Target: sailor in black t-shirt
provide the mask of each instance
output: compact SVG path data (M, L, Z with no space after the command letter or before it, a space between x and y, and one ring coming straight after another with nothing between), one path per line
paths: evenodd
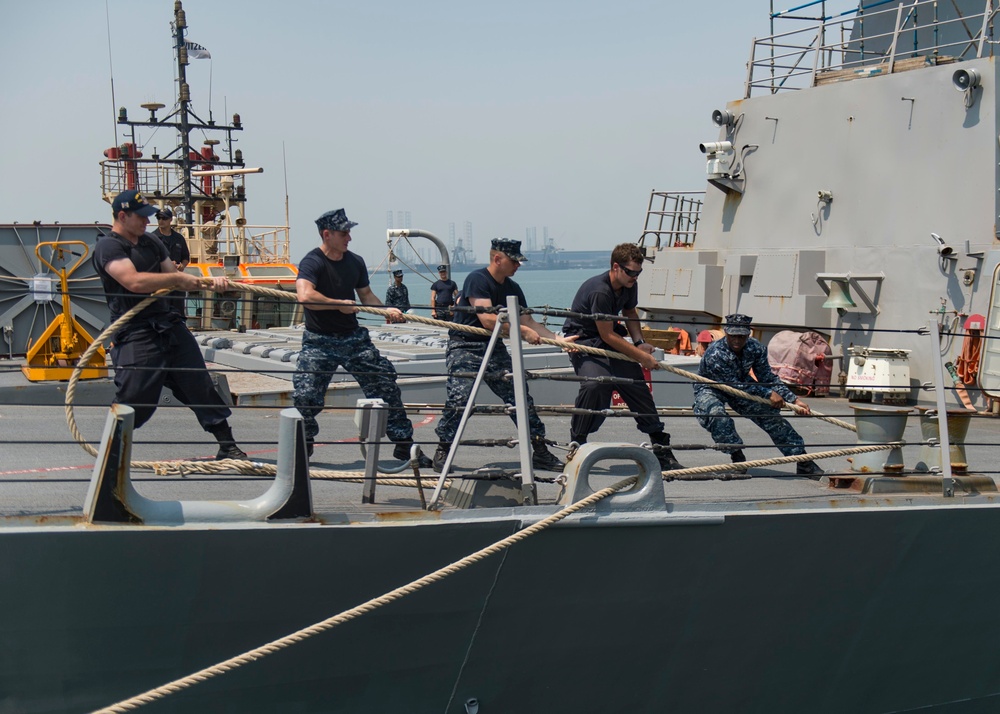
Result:
M184 236L173 230L172 223L174 217L172 209L168 207L164 207L156 212L157 224L157 229L150 234L159 238L167 250L169 258L174 264L178 271L184 271L190 262L190 253ZM182 291L175 291L170 293L168 302L172 308L182 315L186 313L185 307L186 293Z
M171 309L166 299L159 298L142 310L115 334L111 355L115 366L116 402L131 406L135 411L134 428L142 426L154 414L163 386L169 387L181 403L191 406L203 428L214 435L220 444L216 459L246 459L247 455L236 445L228 420L231 413L214 386L197 343L179 314ZM217 292L226 289L226 278L203 278L178 271L160 239L144 232L149 218L157 210L136 191L130 190L117 195L112 204L114 219L111 235L102 237L95 247L93 262L104 289L113 322L159 289L204 290L208 284Z
M351 229L358 224L347 219L344 208L324 213L316 222L322 243L306 255L299 265L296 283L297 297L305 309L305 329L293 379L295 408L302 414L309 456L313 453L315 438L319 430L316 415L322 410L332 374L340 367L351 373L369 399L382 399L388 406L387 437L395 443L394 458L409 461L414 427L405 413L394 367L372 343L367 328L359 326L355 296L364 305L383 307L382 303L371 289L366 265L362 257L348 250ZM404 322L402 311L389 306L389 322ZM419 459L421 468L430 468L431 460L422 454Z
M440 320L449 321L453 319L453 308L455 304L458 288L456 282L448 278L448 265L441 264L436 267L439 273L439 279L431 285L431 294L432 316Z
M570 353L570 359L577 376L592 377L614 376L638 380L632 384L612 384L590 381L581 384L575 403L575 407L596 411L609 408L613 391L617 390L632 412L639 414L635 418L640 431L649 435L653 444L669 448L670 438L657 414L652 395L644 382L642 368L659 369L659 363L652 355L654 348L643 341L637 310L637 279L642 270L643 250L635 244L623 243L612 250L610 270L585 281L578 290L571 307L572 312L588 314L621 315L626 319L622 322L571 317L564 323L563 334L577 337L577 344L619 352L637 361L632 362L576 352ZM586 443L589 434L597 431L606 418L599 414L577 415L571 418L570 439L580 444ZM660 448L657 455L663 470L683 468L668 448Z
M436 431L440 442L433 459L435 471L441 471L455 437L464 407L470 398L473 379L454 376L462 372L477 372L484 360L488 361L484 381L505 404L514 404L514 386L503 376L512 370L511 358L505 346L498 341L491 355L486 353L490 337L450 329L446 363L449 374L446 387L447 399L443 415ZM468 275L457 303L459 307L505 307L509 296L516 296L521 307L526 305L524 294L512 277L526 258L520 253L520 241L505 239L493 239L489 265ZM540 469L561 471L562 463L548 449L544 441L545 427L537 414L529 393L527 401L533 467ZM453 322L493 330L498 319L496 314L456 310ZM521 337L532 344L538 344L542 336L553 339L558 337L527 314L521 317Z

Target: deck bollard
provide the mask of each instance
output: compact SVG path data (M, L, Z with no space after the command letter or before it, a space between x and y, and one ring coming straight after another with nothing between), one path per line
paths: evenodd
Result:
M857 442L859 446L882 444L901 441L905 430L910 407L867 404L850 404L855 411L855 421L857 428ZM878 451L853 455L851 471L867 473L888 472L897 476L902 472L904 465L901 447L896 447L887 451Z

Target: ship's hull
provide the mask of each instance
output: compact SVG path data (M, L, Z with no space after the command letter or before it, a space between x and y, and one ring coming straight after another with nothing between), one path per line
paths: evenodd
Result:
M666 515L640 521L611 516L590 524L556 527L477 565L326 633L148 706L148 711L463 712L473 698L483 712L784 712L989 711L1000 685L996 656L1000 625L989 611L1000 571L1000 509L985 507L746 513L707 517ZM3 648L0 652L0 711L77 712L111 704L297 630L390 590L510 534L521 524L508 512L497 518L459 523L347 525L197 529L63 528L4 532L0 558Z

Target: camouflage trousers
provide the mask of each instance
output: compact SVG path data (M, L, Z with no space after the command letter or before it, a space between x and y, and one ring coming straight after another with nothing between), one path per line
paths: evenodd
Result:
M446 386L446 402L443 414L435 430L441 442L450 442L454 440L463 411L470 398L474 379L451 376L458 372L478 372L486 357L487 342L467 342L463 340L449 340L446 356L446 364L449 375ZM483 382L506 404L513 405L515 400L513 383L501 376L512 371L511 358L506 348L498 343L489 357ZM532 438L544 438L546 428L536 412L530 393L527 398L528 408L529 431ZM516 417L511 413L511 418L516 425Z
M350 334L333 336L304 331L301 350L293 377L294 404L303 417L306 438L313 441L319 430L315 416L323 409L326 392L333 375L339 366L353 375L368 399L382 399L388 406L387 437L395 442L412 440L413 427L403 408L395 370L389 360L382 356L371 341L367 328L360 327Z
M732 444L735 448L728 450L730 454L744 444L735 428L734 421L727 413L725 408L727 404L740 415L748 418L759 427L765 431L782 454L787 456L805 453L804 441L785 418L779 415L779 410L759 403L726 395L714 389L701 389L695 394L694 411L701 426L710 432L716 444Z

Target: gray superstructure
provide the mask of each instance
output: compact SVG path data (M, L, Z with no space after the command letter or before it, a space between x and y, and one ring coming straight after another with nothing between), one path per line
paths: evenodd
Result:
M961 333L965 315L987 312L998 263L997 220L1000 213L997 77L993 55L991 2L968 0L961 2L874 3L867 9L835 13L827 23L788 24L788 31L754 42L744 96L720 108L706 125L704 151L709 183L703 195L655 192L641 240L656 264L640 278L640 306L656 317L691 323L695 331L716 324L727 313L751 314L765 338L778 330L811 328L829 337L836 355L849 345L912 349L922 339L913 332L925 326L935 312L944 332ZM911 355L911 387L933 378L932 361L923 349ZM949 338L941 345L945 361L954 361L962 340ZM848 295L855 305L827 306L831 289L835 299ZM816 3L809 9L825 11L836 3ZM970 78L977 85L963 91L957 86Z

